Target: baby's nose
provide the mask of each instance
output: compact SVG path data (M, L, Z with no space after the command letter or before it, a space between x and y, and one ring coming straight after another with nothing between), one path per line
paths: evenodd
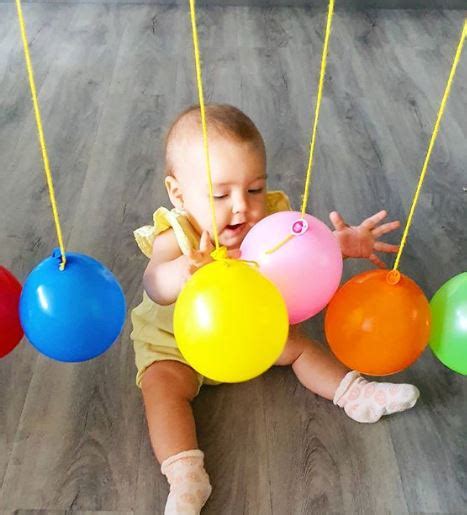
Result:
M236 196L233 202L233 210L232 208L233 213L238 213L245 212L247 209L248 203L246 197L243 195L240 195Z

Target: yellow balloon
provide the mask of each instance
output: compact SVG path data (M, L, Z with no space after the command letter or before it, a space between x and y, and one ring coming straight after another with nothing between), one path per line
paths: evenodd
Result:
M282 352L288 336L288 317L285 303L278 289L267 279L251 266L241 261L230 260L214 261L199 269L187 283L178 298L174 313L174 332L180 351L191 366L202 375L219 382L241 382L257 376L265 371L275 362Z

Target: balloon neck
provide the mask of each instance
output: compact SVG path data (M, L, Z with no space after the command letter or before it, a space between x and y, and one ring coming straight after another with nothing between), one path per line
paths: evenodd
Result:
M397 270L392 270L387 274L386 279L387 283L391 285L396 285L400 282L401 278L401 273Z
M229 258L228 257L227 248L223 246L216 249L210 254L212 258L216 261L224 260Z
M60 248L54 248L52 252L52 253L51 257L59 262L59 270L62 271L65 269L66 259L66 257L62 255Z

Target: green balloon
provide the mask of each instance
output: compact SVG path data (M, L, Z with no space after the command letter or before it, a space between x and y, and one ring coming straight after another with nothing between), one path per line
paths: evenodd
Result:
M450 279L435 293L430 304L432 315L431 333L429 345L436 357L451 370L467 376L467 271Z

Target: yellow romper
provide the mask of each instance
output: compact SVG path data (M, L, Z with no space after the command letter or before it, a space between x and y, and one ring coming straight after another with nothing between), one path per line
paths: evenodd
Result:
M136 381L137 386L141 388L141 379L146 369L154 362L165 360L173 360L188 364L179 350L173 332L173 315L175 303L167 306L158 305L149 298L147 294L143 291L143 300L137 307L132 310L131 317L133 329L129 337L133 340L137 370ZM135 239L140 249L147 257L151 258L154 239L159 234L172 227L179 246L183 254L187 255L191 249L198 249L200 237L193 227L184 213L176 209L169 210L161 206L153 215L154 225L141 227L134 232ZM267 210L268 214L291 209L287 195L281 191L272 191L267 193ZM220 384L198 374L199 387L203 384Z

